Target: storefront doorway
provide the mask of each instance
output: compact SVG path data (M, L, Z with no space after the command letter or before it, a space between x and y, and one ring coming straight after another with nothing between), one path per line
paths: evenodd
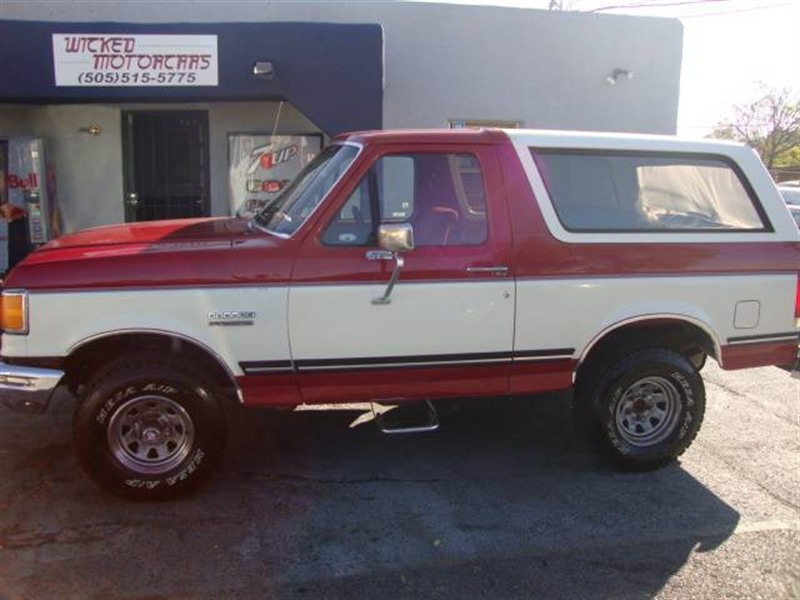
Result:
M206 111L123 111L124 210L126 222L183 218L204 217L210 215L209 190L209 160L208 115Z

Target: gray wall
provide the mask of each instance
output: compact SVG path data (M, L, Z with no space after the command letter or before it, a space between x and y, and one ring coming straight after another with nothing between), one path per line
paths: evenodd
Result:
M33 107L25 105L14 105L6 104L0 106L0 138L31 134L33 125L32 114L33 116Z
M121 123L119 111L111 107L72 105L68 106L50 106L37 109L33 133L46 139L49 158L56 167L56 190L61 218L62 231L70 232L98 225L123 221L122 198L122 170ZM93 136L80 130L95 124L102 128L101 135Z

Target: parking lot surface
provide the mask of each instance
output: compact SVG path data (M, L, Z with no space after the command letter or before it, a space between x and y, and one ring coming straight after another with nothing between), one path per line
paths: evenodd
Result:
M83 477L71 449L69 402L49 415L33 417L0 410L0 597L4 600L28 598L453 598L798 598L800 594L800 381L777 367L726 373L710 363L704 370L708 397L706 419L697 439L680 463L652 473L627 474L610 470L574 439L566 394L442 404L440 429L432 434L382 436L361 410L280 413L243 411L232 416L229 447L218 476L192 497L167 503L135 504L108 496Z

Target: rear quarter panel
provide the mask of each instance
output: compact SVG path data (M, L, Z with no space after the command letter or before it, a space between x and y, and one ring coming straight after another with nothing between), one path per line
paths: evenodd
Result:
M751 351L747 360L737 360L729 347L745 336L758 343L759 337L772 339L761 360L776 361L775 336L783 335L780 356L790 356L797 337L794 310L800 252L798 233L768 173L753 152L740 146L697 144L632 136L613 140L590 135L565 140L554 134L535 137L511 134L512 144L501 150L515 245L517 284L516 351L553 347L574 347L576 363L602 334L630 322L651 318L677 318L699 326L711 336L724 367L737 368L759 364L758 352ZM774 231L706 233L577 233L564 230L530 152L530 147L607 148L612 143L615 149L723 154L738 164L752 186ZM757 302L758 323L736 323L735 316L739 302Z

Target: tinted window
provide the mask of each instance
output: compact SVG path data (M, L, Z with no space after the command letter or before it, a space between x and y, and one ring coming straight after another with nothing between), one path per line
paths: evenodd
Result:
M730 164L721 159L675 155L578 153L552 150L532 150L558 216L565 228L574 231L627 231L660 230L700 231L707 230L763 230L765 225L738 173Z

